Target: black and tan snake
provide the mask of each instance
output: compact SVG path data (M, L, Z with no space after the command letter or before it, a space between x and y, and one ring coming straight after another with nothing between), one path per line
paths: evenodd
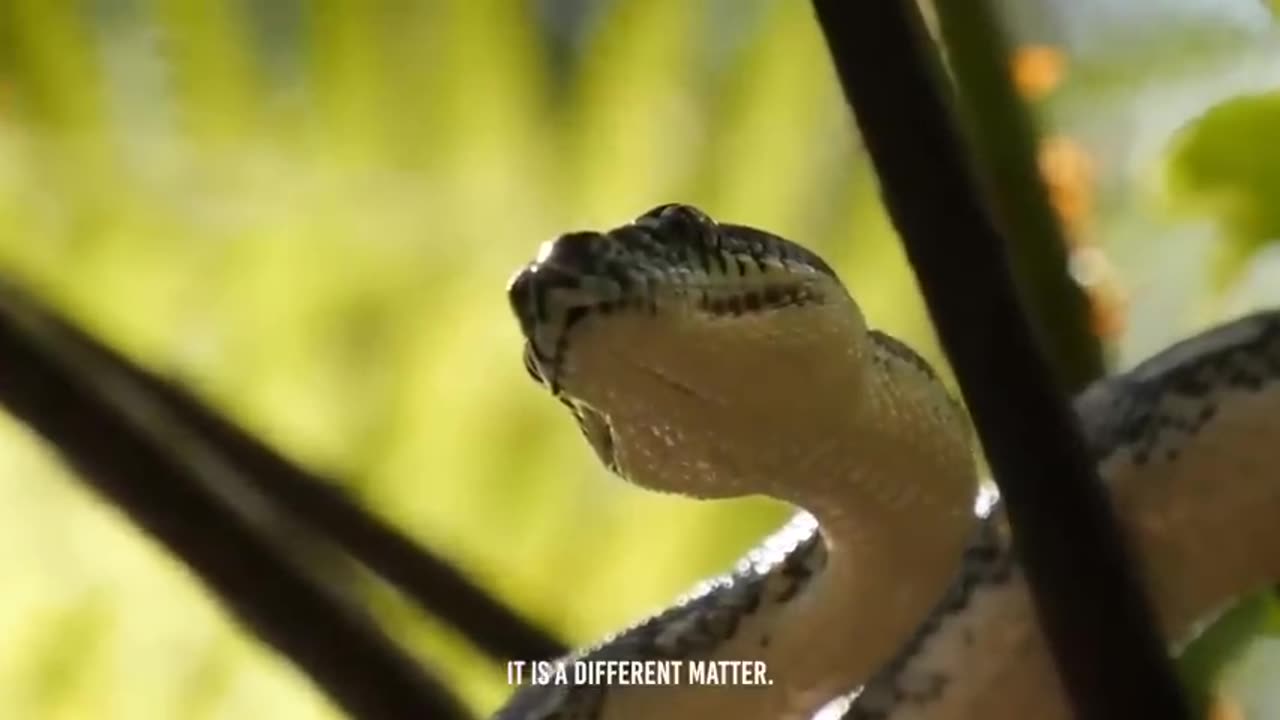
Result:
M811 251L758 229L716 222L690 206L666 204L608 232L573 232L547 243L510 283L509 296L526 339L525 360L530 373L570 410L603 463L619 475L645 488L703 498L769 495L808 511L723 577L680 604L575 657L597 659L763 660L772 684L753 686L542 686L521 688L498 718L809 718L829 701L860 689L844 716L863 720L1066 719L1069 711L1032 613L1027 587L1012 554L999 504L980 501L968 418L923 360L902 342L872 329L832 269ZM1239 319L1175 345L1130 371L1096 383L1074 403L1127 534L1135 546L1167 637L1187 638L1194 624L1232 599L1280 578L1280 312Z

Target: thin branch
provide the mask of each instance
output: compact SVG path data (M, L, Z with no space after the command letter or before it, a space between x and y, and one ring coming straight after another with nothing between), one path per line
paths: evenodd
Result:
M957 97L988 196L1010 242L1006 246L1022 300L1059 380L1068 392L1076 392L1105 372L1101 348L1091 329L1088 297L1067 271L1069 244L1052 208L1037 162L1036 134L1032 116L1013 88L1008 62L1009 52L1002 29L988 1L952 2L944 0L934 3L951 73L957 85Z
M32 302L8 285L0 285L0 403L53 446L84 481L180 558L247 627L294 662L338 704L354 717L375 720L400 720L404 718L466 718L461 705L362 614L288 560L279 547L253 521L252 508L234 507L214 489L235 471L208 454L179 429L156 426L165 419L145 402L136 404L113 395L112 378L92 378L44 327L40 315L29 312Z
M568 653L567 646L496 600L442 558L436 556L357 504L335 483L303 469L196 399L189 391L142 368L47 309L32 307L51 331L57 333L69 351L92 361L104 372L113 372L135 387L133 391L147 397L172 414L176 421L188 427L238 472L241 478L282 512L319 533L368 567L429 613L435 615L495 659L547 659Z
M1135 717L1188 718L1187 708L1122 537L1079 430L1020 309L1001 236L988 212L946 103L936 59L915 2L887 0L813 0L841 82L877 171L887 209L901 236L942 343L954 369L1005 502L1014 537L1047 639L1077 716L1089 720L1130 720Z

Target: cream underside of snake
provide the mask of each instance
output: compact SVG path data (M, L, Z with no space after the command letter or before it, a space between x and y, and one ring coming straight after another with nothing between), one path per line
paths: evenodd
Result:
M773 684L761 687L525 687L498 714L498 718L760 718L807 718L831 700L862 687L844 716L860 720L1065 719L1070 715L1010 547L998 504L974 511L977 482L967 418L915 354L893 339L866 329L861 313L837 279L812 266L820 261L796 249L736 266L736 276L682 272L679 282L654 284L648 308L556 324L555 309L616 296L619 288L579 280L539 299L540 322L521 321L546 365L572 324L572 347L557 360L555 383L600 451L599 422L608 422L607 441L617 473L644 487L702 497L768 494L809 510L741 562L734 575L707 583L680 604L578 656L593 659L659 658L764 660ZM1175 643L1187 639L1194 624L1239 595L1280 580L1280 313L1264 313L1230 323L1177 344L1127 373L1094 384L1074 404L1124 527L1134 544L1166 635ZM762 313L702 313L720 297L781 282L799 294ZM560 239L523 272L525 285L536 284L576 257ZM770 252L793 245L746 227L718 225L686 208L722 236L765 237ZM684 226L655 210L636 222L660 237ZM732 267L737 246L721 248ZM516 283L512 301L530 290Z

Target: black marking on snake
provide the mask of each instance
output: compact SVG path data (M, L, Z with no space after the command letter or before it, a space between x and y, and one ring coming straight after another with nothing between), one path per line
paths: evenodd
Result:
M731 612L729 613L712 613L702 616L700 626L706 636L724 641L731 639L736 632L741 615Z
M760 608L763 590L763 585L751 583L744 587L744 591L739 599L738 606L743 616L750 615L754 613Z
M808 267L831 278L837 278L836 273L826 261L809 249L778 236L750 226L730 224L718 224L719 234L725 250L761 259L772 256Z
M1248 316L1222 326L1189 342L1178 343L1127 373L1096 383L1081 396L1081 403L1106 405L1108 412L1088 413L1098 420L1086 427L1089 443L1096 453L1118 447L1132 447L1131 460L1138 465L1145 465L1155 457L1168 457L1165 453L1156 454L1157 446L1168 440L1176 448L1185 439L1197 434L1217 413L1217 404L1211 389L1224 387L1250 393L1258 392L1280 377L1280 316L1272 313Z
M710 250L706 244L702 243L693 243L689 246L698 259L699 268L705 272L710 273L711 269L711 263Z
M566 312L564 324L557 338L547 379L550 392L554 395L559 395L560 391L559 380L560 371L568 345L568 340L571 329L579 322L589 314L589 308L584 306L570 307Z
M937 375L928 362L905 343L892 336L877 330L872 329L868 331L868 335L873 343L888 354L905 362L922 372L931 379L937 379Z
M712 254L719 268L722 275L729 275L729 270L728 258L723 251L719 251Z
M705 289L700 290L700 295L697 304L698 309L715 316L737 316L786 308L801 307L822 302L822 296L810 290L800 283L781 285L770 285L758 290L712 298Z
M797 553L793 553L784 559L778 574L787 581L787 585L774 597L775 602L784 603L790 600L798 594L800 590L804 588L813 577L815 569L808 567L808 557L802 557Z
M721 274L728 275L731 255L740 275L745 273L744 257L753 259L762 272L766 269L765 259L771 257L792 261L834 278L836 273L822 258L808 249L777 236L749 226L717 223L696 208L677 204L668 204L654 208L638 217L632 226L643 228L663 249L648 248L646 254L663 259L670 265L682 265L681 256L687 256L690 249L699 256L699 263L704 271L710 273L714 262ZM619 228L609 232L623 242L630 236L624 236Z
M545 380L537 364L536 351L531 342L526 342L525 349L522 354L523 362L526 370L532 379L539 384L545 384Z
M716 223L700 211L689 206L674 204L669 204L652 209L637 218L632 226L643 228L658 244L659 250L650 253L661 258L671 265L681 265L681 255L687 256L687 250L692 249L699 255L704 269L710 273L713 259L719 265L721 274L728 274L727 260L721 253ZM619 234L626 226L609 232Z
M972 601L979 588L999 585L1009 581L1015 568L1012 552L1004 544L998 529L998 512L993 510L991 515L983 517L963 555L961 574L928 618L917 630L895 657L869 680L844 716L844 720L885 720L899 706L909 703L920 705L937 701L943 696L951 679L943 674L929 671L923 678L908 676L908 668L912 661L922 653L926 643L941 630L943 625L964 611ZM972 642L972 631L965 630L966 642ZM925 687L906 687L916 685L922 681Z

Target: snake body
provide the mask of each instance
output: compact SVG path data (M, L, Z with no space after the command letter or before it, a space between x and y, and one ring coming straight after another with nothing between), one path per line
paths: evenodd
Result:
M832 268L807 249L758 229L716 222L690 206L666 204L606 233L571 233L543 245L537 259L514 276L508 293L524 334L526 367L571 412L605 466L639 486L705 498L769 494L807 511L742 561L733 575L708 583L684 602L568 660L664 659L764 661L769 683L747 687L588 685L523 687L498 714L498 718L807 718L829 701L856 691L845 717L867 719L1066 718L1067 708L1034 619L998 503L980 503L967 417L923 360L904 344L869 327ZM1130 372L1096 384L1075 404L1120 515L1142 558L1164 628L1171 638L1186 637L1190 624L1232 597L1280 578L1280 552L1267 552L1280 500L1280 360L1280 316L1267 313L1235 322L1173 347Z

